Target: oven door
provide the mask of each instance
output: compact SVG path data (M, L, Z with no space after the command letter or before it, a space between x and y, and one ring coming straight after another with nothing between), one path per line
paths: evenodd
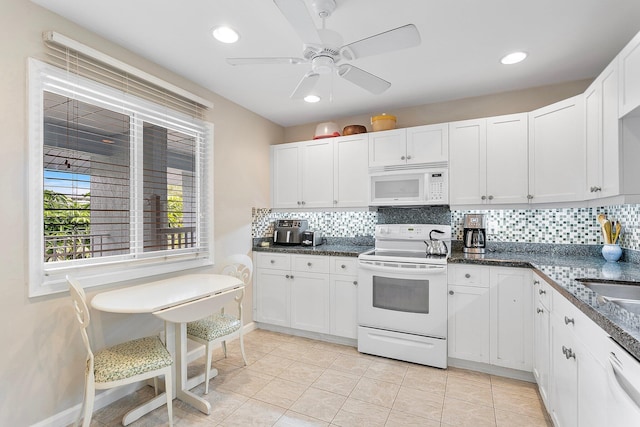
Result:
M382 262L359 260L358 311L358 325L432 337L447 338L447 266L397 262Z

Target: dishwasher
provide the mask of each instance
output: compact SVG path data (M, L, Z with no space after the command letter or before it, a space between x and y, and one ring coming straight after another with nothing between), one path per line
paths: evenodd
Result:
M610 426L623 427L640 426L640 362L631 355L614 341L610 338L609 347L609 355L607 367L608 374L609 398L609 402L607 402Z

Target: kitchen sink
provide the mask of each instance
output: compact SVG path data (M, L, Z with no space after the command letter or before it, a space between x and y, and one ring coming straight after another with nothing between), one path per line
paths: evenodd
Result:
M601 282L578 279L581 284L598 294L613 302L616 300L628 300L640 302L640 282Z

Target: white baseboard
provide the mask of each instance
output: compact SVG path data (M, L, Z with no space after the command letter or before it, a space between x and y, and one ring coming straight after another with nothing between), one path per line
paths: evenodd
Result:
M285 334L318 340L338 344L357 347L357 340L333 335L290 328L266 323L258 323L257 328Z
M536 382L532 372L523 371L514 369L495 366L484 363L464 360L452 358L448 358L448 366L453 367L460 368L489 374L504 377L535 383Z

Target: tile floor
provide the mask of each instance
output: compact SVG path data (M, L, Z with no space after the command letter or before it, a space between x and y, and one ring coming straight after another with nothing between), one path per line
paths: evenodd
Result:
M173 404L175 426L211 427L256 426L292 427L323 426L410 427L490 426L507 427L552 426L534 384L455 368L444 370L361 354L354 348L256 329L245 336L245 349L249 365L243 368L238 342L230 343L227 360L220 349L215 352L213 365L219 370L219 375L210 381L210 390L206 398L211 403L212 413L208 416L177 400ZM152 396L152 387L147 387L95 412L91 425L97 427L119 427L123 413ZM134 422L131 427L167 426L167 412L164 406ZM203 371L204 358L190 365L190 375ZM192 390L203 396L204 384Z

